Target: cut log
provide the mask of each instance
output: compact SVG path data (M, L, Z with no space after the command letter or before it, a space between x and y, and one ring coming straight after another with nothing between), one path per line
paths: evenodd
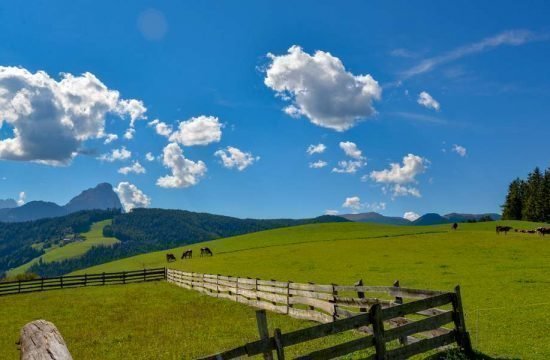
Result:
M27 324L21 329L20 338L21 360L73 360L62 336L54 324L45 320L37 320Z

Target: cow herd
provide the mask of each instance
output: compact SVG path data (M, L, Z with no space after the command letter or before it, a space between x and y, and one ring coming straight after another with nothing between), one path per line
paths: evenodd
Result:
M213 253L211 249L207 247L204 247L200 249L201 251L200 255L201 257L206 256L213 256ZM184 251L181 257L181 259L191 259L192 257L193 251L191 250L188 250ZM170 253L166 254L166 261L169 262L175 261L177 260L174 254Z
M498 234L502 233L506 234L513 229L514 231L515 232L533 234L537 233L541 236L543 236L547 234L550 234L550 227L539 227L535 229L530 230L520 229L514 229L510 226L496 226L496 233Z

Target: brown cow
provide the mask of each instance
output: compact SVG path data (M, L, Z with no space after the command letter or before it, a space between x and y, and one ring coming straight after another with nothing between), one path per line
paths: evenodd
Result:
M166 254L166 258L167 262L177 261L175 260L177 260L175 256L171 253L167 253L169 254Z
M192 250L187 250L185 251L184 251L181 257L181 259L185 259L186 258L191 259L192 257Z
M508 231L512 230L512 227L508 226L496 226L496 233L499 234L502 232L506 235Z
M202 257L203 256L213 256L213 252L207 247L203 247L202 249L201 247L201 252L200 256Z

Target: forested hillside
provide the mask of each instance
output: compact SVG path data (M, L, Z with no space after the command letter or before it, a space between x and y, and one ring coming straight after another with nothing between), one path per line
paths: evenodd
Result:
M503 209L503 219L516 220L523 220L541 222L550 222L550 167L543 174L537 166L528 176L527 180L517 178L510 184Z
M157 250L161 250L218 238L283 227L313 223L334 222L347 222L348 220L334 216L323 216L311 219L272 219L268 220L248 219L241 219L225 216L179 210L151 209L135 209L129 213L115 215L111 226L105 226L104 235L109 237L114 236L122 242L110 247L94 247L81 257L58 262L44 263L36 263L30 268L30 272L34 272L42 276L55 276L110 261L122 258Z
M0 279L5 271L23 264L44 253L47 248L61 244L63 238L71 234L76 234L88 231L92 223L111 218L120 211L93 210L77 212L66 216L19 223L0 223Z

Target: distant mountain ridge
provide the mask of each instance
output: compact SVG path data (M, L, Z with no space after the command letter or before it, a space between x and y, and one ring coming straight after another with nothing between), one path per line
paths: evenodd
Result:
M123 208L117 195L114 191L111 184L105 183L100 183L96 187L85 190L70 200L66 205L62 206L52 202L40 201L32 201L18 207L4 208L0 208L0 222L21 222L62 216L84 210L96 210L119 209Z
M0 209L14 208L18 206L17 202L13 199L0 199Z
M394 225L410 225L411 223L410 221L401 217L393 217L385 216L375 212L367 212L369 213L349 214L339 215L348 220L356 222L373 223L387 224Z
M374 223L396 225L416 225L421 226L442 224L458 222L479 221L480 219L489 217L493 220L501 220L501 215L494 213L472 214L454 213L450 213L442 216L442 215L435 213L427 213L413 221L408 220L401 217L395 217L387 216L374 212L370 212L366 213L350 214L339 215L348 220L356 222Z

